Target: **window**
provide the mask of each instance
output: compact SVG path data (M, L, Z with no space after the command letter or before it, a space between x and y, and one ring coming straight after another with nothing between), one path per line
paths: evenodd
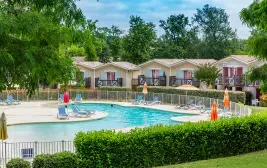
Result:
M160 75L160 70L152 70L152 78L158 78Z
M184 73L184 79L192 79L192 71L191 70L189 71L190 70L185 70Z

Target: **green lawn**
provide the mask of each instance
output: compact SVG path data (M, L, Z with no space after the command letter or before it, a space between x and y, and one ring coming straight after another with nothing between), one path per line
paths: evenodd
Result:
M267 166L267 150L263 150L265 151L261 151L247 154L243 155L236 156L224 158L215 159L193 162L182 164L173 165L169 166L159 167L157 168L216 168L214 167L219 168L266 168Z

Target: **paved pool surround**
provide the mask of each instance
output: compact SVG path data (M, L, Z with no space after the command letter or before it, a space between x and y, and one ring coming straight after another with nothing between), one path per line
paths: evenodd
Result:
M85 117L74 117L70 116L69 120L61 120L57 119L58 105L64 105L59 103L56 101L35 101L33 102L23 102L18 105L12 105L0 106L0 112L5 112L7 119L7 124L10 125L24 124L39 123L48 123L71 122L78 122L94 120L98 120L107 117L109 113L103 112L97 112L89 117L83 118ZM128 107L136 106L160 110L163 110L167 112L172 112L188 114L192 114L192 116L187 116L177 117L171 120L179 122L198 122L202 120L204 121L210 118L206 115L202 115L199 110L189 110L175 109L173 105L155 105L151 106L145 105L133 105L127 102L114 102L92 101L84 101L81 103L96 103L115 104L123 106L130 106ZM70 114L71 114L70 108L69 110ZM71 104L75 102L69 103Z

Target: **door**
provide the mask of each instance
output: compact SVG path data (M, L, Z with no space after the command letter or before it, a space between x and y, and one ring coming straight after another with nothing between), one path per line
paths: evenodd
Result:
M190 70L186 70L184 71L184 75L185 83L184 84L192 85L192 71L191 70L189 71Z
M112 85L112 81L116 80L115 79L115 72L107 72L107 85L110 86Z
M152 70L152 81L154 86L159 85L159 82L160 70Z

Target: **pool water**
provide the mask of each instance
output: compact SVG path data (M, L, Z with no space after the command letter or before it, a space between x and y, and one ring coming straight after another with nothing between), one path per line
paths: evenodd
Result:
M101 111L109 113L107 117L99 120L91 121L80 122L66 123L54 123L32 124L16 125L12 126L8 126L9 140L13 142L16 141L50 141L73 140L76 134L80 131L85 131L85 132L94 130L122 128L140 126L146 126L160 124L178 124L169 118L176 116L183 116L187 114L185 114L166 112L168 111L157 110L139 107L127 107L116 105L111 106L111 104L78 104L78 107L82 109L89 109Z

